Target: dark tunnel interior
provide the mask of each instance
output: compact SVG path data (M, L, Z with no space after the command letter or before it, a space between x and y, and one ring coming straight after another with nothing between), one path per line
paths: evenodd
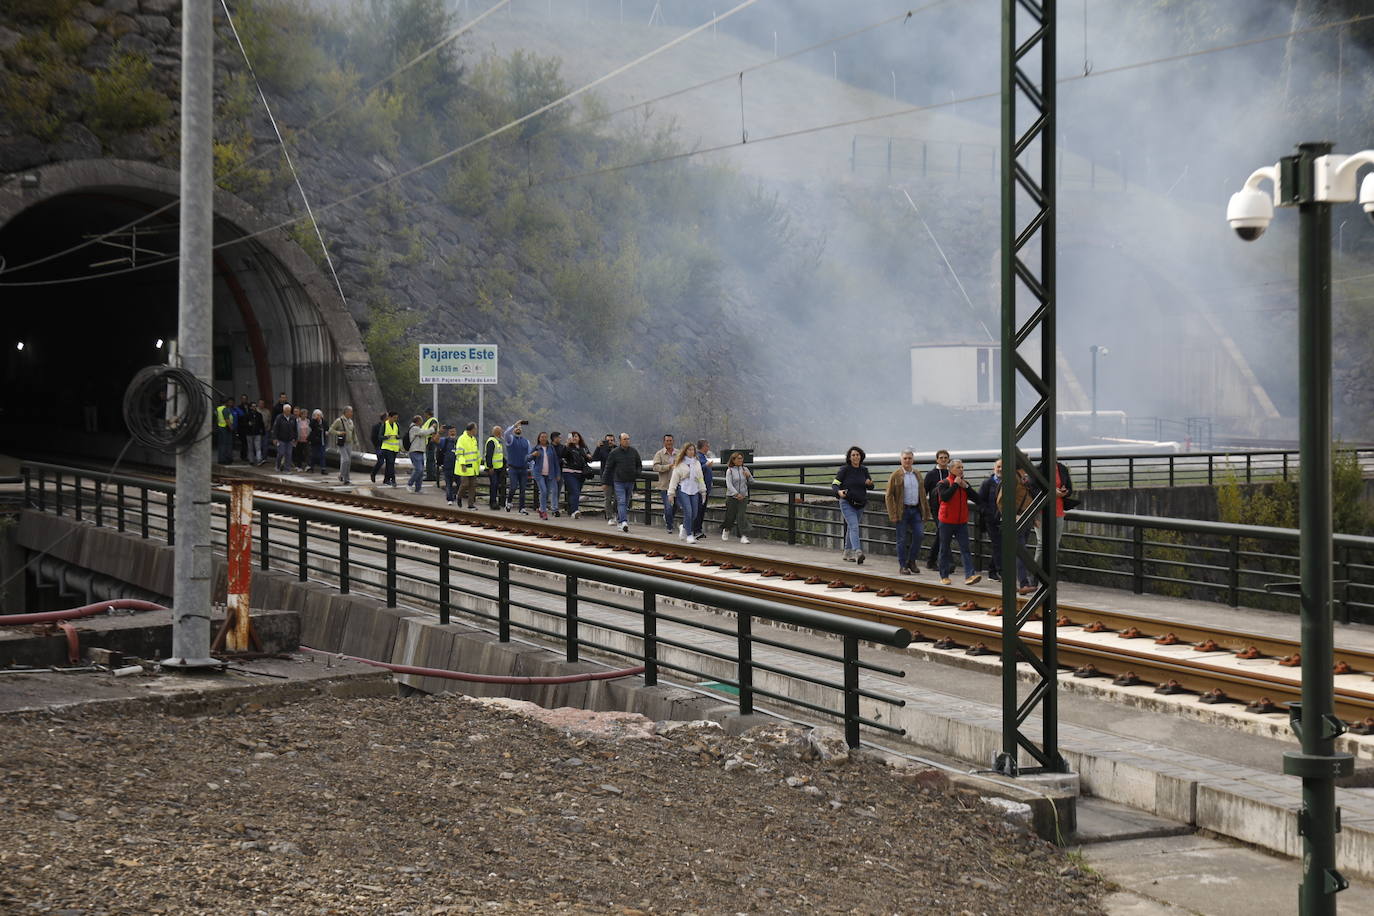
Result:
M142 368L174 359L178 318L177 207L153 214L170 199L164 194L135 188L85 188L35 202L0 226L0 297L7 319L0 347L4 384L0 391L0 441L20 453L115 454L128 438L121 402L129 381ZM216 217L213 271L214 322L212 398L239 397L274 399L277 391L287 391L293 401L332 413L348 402L348 388L328 327L297 276L257 240L223 218ZM63 429L61 437L51 435L55 416Z
M156 206L124 197L94 192L60 196L24 211L0 228L0 255L7 265L0 282L40 284L0 287L6 318L0 354L5 384L0 390L0 435L11 441L32 436L39 437L55 416L70 435L100 433L123 434L120 402L129 380L141 367L166 361L166 349L177 327L177 268L175 263L129 271L177 252L176 210L161 214L144 225L62 256L10 274L8 270L51 255L142 217ZM117 275L71 282L54 281L120 271Z

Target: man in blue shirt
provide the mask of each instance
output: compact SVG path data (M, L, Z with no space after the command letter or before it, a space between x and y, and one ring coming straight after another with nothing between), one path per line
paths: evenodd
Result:
M901 466L890 475L885 492L885 505L890 521L896 526L897 558L900 575L917 574L917 557L924 530L924 518L929 511L928 497L921 477L914 466L914 452L910 449L904 449L900 456Z

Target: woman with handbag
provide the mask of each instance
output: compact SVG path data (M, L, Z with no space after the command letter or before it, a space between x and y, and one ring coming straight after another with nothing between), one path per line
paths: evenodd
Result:
M862 448L854 444L846 453L846 463L837 472L832 482L832 489L838 500L846 525L844 537L844 560L863 564L865 557L861 545L861 525L868 491L873 485L870 473L864 465L866 454Z

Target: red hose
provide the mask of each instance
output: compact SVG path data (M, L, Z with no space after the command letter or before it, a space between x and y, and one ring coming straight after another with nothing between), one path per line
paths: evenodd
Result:
M565 684L599 680L606 680L642 674L646 669L643 665L617 670L560 676L513 676L487 675L459 672L448 670L388 663L364 658L328 652L301 645L299 649L310 652L333 655L349 660L387 669L397 673L428 677L433 677L479 683L524 685Z
M28 624L53 622L94 616L107 611L117 609L142 611L169 610L156 603L135 599L114 599L68 610L12 615L0 615L0 626L16 626Z

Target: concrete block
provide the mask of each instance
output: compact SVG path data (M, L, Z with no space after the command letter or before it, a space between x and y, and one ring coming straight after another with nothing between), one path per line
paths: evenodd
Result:
M1188 824L1197 824L1197 776L1172 775L1150 766L1145 760L1137 763L1113 755L1079 752L1061 747L1064 756L1073 771L1079 774L1082 787L1092 794L1140 809L1162 817Z
M1299 806L1295 801L1285 805L1239 793L1228 787L1204 783L1197 786L1197 803L1196 826L1291 857L1301 857L1302 845L1297 832L1297 813Z

